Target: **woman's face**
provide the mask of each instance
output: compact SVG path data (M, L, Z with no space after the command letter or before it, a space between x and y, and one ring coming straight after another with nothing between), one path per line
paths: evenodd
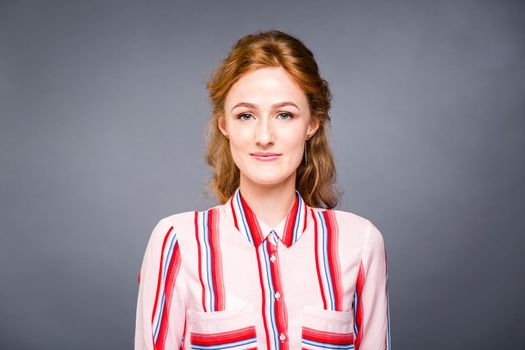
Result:
M260 185L278 185L292 180L295 186L296 171L302 160L305 140L313 135L318 127L318 122L311 118L307 97L290 75L281 67L265 67L247 73L240 78L231 88L225 99L225 106L224 117L219 120L218 125L222 133L229 138L230 148L234 162L240 170L241 182L249 182Z

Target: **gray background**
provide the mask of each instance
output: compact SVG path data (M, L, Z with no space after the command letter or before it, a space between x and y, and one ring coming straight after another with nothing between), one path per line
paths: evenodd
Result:
M524 280L525 104L525 5L517 1L343 1L337 2L299 1L294 4L263 1L156 2L105 1L1 1L0 6L0 187L0 349L126 349L132 346L138 272L149 233L160 218L177 212L206 208L216 203L202 192L210 172L204 162L204 132L210 109L204 83L237 38L260 29L281 29L299 37L314 51L322 72L333 90L332 141L338 168L338 183L346 194L338 207L371 219L385 236L389 257L392 342L395 349L522 349L525 342Z

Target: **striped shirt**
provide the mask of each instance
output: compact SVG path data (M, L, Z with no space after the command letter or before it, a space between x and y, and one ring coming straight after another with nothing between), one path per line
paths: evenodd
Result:
M135 349L355 349L364 350L390 349L386 258L383 238L380 232L369 220L349 212L308 207L297 191L294 204L288 215L273 229L257 218L238 190L226 203L203 211L186 212L173 215L160 220L153 230L147 246L139 276L139 289L136 318Z

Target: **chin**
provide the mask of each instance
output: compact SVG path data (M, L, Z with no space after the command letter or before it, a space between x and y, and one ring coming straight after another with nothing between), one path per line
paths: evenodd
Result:
M263 180L261 181L256 181L255 183L258 185L266 187L270 187L278 185L284 182L285 181L281 181L277 180L278 181L270 180Z
M288 176L275 176L275 174L269 174L269 176L261 176L261 174L256 174L258 175L253 174L256 176L245 175L247 179L254 184L266 187L269 187L279 185L286 182L292 174Z

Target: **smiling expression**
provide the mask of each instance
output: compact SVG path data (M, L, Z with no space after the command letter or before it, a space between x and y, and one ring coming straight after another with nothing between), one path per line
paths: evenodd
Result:
M276 185L289 181L295 181L296 171L302 161L305 141L313 135L318 127L318 122L311 117L308 101L304 92L288 73L281 67L263 67L245 74L232 86L225 99L224 116L219 119L218 126L222 133L229 138L230 150L234 161L240 171L241 182L246 181L261 185Z

